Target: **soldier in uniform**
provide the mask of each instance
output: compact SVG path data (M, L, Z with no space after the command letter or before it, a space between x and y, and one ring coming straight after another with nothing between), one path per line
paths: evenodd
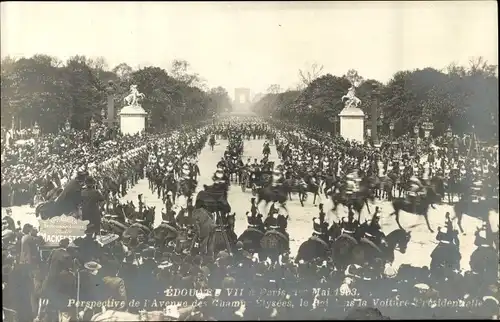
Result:
M143 212L145 207L145 205L142 199L143 195L144 194L139 194L138 197L138 212L140 217L142 217Z
M409 203L415 204L419 199L425 192L425 188L420 181L416 176L412 176L409 181L410 181L410 187L407 195L407 199Z
M216 167L219 168L225 169L226 167L226 161L223 156L222 158L221 156L221 160L217 163Z
M260 214L255 213L255 214L247 212L247 218L248 226L249 228L253 228L261 230L263 232L265 232L264 224L262 220L263 216L259 213Z
M349 174L346 178L346 195L349 196L353 196L356 191L356 186L355 177L353 174Z
M348 220L344 222L344 216L342 219L341 225L340 223L342 233L345 233L354 236L359 226L359 222L358 221L354 219L354 213L351 208L350 210L349 208L348 216Z
M192 179L195 181L197 181L198 176L200 176L200 170L197 164L197 160L194 158L190 160L190 165L191 169Z
M328 242L328 224L325 220L325 213L323 210L323 204L319 204L320 213L319 214L319 218L313 218L313 235L322 239L326 242Z
M381 231L381 227L379 223L380 218L379 213L380 212L379 207L376 207L375 211L369 224L365 232L365 236L372 239L374 239L378 242L375 244L380 244L381 239L383 235Z
M251 200L251 213L252 215L256 215L258 212L258 207L256 203L256 199L252 197Z
M264 226L266 230L275 230L279 228L278 225L276 216L277 212L277 211L274 207L272 204L271 209L267 217L264 222Z
M284 176L282 172L277 168L277 169L273 171L272 175L272 179L271 184L273 187L279 186L279 185L283 184L284 180Z

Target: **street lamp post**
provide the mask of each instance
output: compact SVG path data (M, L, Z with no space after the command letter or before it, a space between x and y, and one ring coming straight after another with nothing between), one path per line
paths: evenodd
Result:
M333 132L334 136L337 136L337 130L338 122L338 118L339 117L335 116L333 122Z
M371 136L373 144L376 145L378 144L378 98L377 100L376 98L371 107Z
M109 81L108 84L106 91L107 89L107 118L106 122L108 126L108 128L110 128L114 127L115 122L114 117L115 119L114 106L114 85L112 81Z
M392 139L394 137L394 133L393 133L395 126L394 122L392 121L391 121L390 125L389 129L390 127L390 138Z
M38 140L40 132L40 129L37 123L35 123L34 128L34 133L36 138L35 141L35 161L39 160L38 159L38 147L39 143Z
M379 133L382 134L383 130L382 132L384 121L384 114L381 112L380 114L378 123L380 131L379 129Z

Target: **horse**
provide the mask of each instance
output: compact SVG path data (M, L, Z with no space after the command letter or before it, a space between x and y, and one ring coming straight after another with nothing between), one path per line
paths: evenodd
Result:
M396 215L396 222L399 228L402 229L404 228L400 225L399 216L401 210L411 213L424 216L429 231L432 233L434 232L431 227L429 222L428 215L429 208L436 200L436 196L432 188L428 187L424 195L420 197L420 199L413 202L408 202L407 198L395 198L392 202L392 204L394 211L391 215Z
M461 179L460 181L459 175L457 172L452 170L449 174L448 178L444 181L445 189L447 193L448 201L449 204L453 204L453 200L457 195L460 199L460 196L464 194L465 190L464 184L463 183Z
M299 197L299 203L300 201L302 207L304 207L304 202L306 198L307 194L307 184L304 180L302 182L295 178L290 178L292 179L285 179L282 186L289 200L292 200L292 193L297 193Z
M265 158L269 158L268 157L270 154L271 153L270 149L269 144L265 144L263 148L262 154L263 154Z
M269 257L272 261L276 262L279 256L288 252L290 244L289 237L283 230L276 230L272 229L267 231L262 237L260 241L261 246L261 250L259 254L260 259L264 259Z
M365 262L374 263L378 259L382 260L385 263L393 263L395 258L394 252L397 248L403 255L406 252L408 244L411 238L411 232L403 229L396 229L383 238L382 243L377 245L372 241L366 238L361 238L358 244L354 246L353 252L359 252L364 258Z
M213 244L215 254L217 254L219 251L226 250L231 253L232 250L236 243L238 238L234 231L235 217L235 213L231 214L233 215L229 214L221 218L223 218L221 223L217 225L215 229L214 236L214 246Z
M216 135L211 135L209 141L209 143L211 151L214 151L214 147L216 143L215 136Z
M120 222L121 221L117 220L117 216L115 216L107 214L108 215L104 215L101 219L101 230L111 233L116 234L121 237L123 234L129 226L128 224Z
M436 272L443 269L452 271L455 270L460 270L460 266L461 256L459 246L452 243L449 244L440 242L435 248L431 254L430 270Z
M279 186L275 187L266 187L258 189L257 194L257 204L264 200L266 205L270 203L271 202L276 202L280 203L282 207L286 210L287 210L286 206L285 204L287 200L287 196L285 188L283 186Z
M388 201L392 201L393 197L393 192L395 184L394 183L393 178L392 180L389 176L385 176L381 178L380 178L377 183L377 194L376 194L379 200L384 199L382 198L387 198Z
M457 223L461 233L465 233L462 226L462 219L464 214L480 219L484 222L488 222L488 217L491 210L498 212L498 199L489 198L474 200L470 195L464 194L457 203L453 205L454 212L457 219Z
M163 192L163 196L162 200L165 202L167 198L168 194L168 192L171 192L172 198L172 203L175 203L177 192L178 186L177 182L173 173L168 173L163 179L163 188L164 186Z
M299 247L296 258L295 257L295 262L298 263L302 260L305 262L311 262L317 258L324 259L331 257L333 253L332 242L334 240L341 235L341 230L339 224L334 221L329 228L326 235L326 241L320 237L316 236L312 236L307 240L302 243Z
M307 199L307 193L312 193L313 195L313 205L315 205L317 197L319 197L319 190L320 184L318 183L319 179L316 176L312 175L307 175L305 179L307 185L306 188L305 195L305 199Z
M265 233L264 229L260 229L256 227L247 227L243 233L238 237L237 241L241 241L243 244L243 248L249 252L252 253L258 253L260 252L262 248L260 242Z
M135 93L131 93L125 97L124 96L124 101L127 105L128 106L135 105L137 102L137 98L145 99L145 95L143 93L139 93L138 91Z
M178 182L178 187L177 194L185 197L188 198L192 197L193 193L194 193L196 188L196 184L194 180L192 179L185 179Z

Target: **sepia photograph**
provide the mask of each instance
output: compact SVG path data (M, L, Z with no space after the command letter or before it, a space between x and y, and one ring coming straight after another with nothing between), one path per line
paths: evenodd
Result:
M1 131L2 321L13 322L305 320L499 319L499 288L498 11L496 1L407 1L47 2L1 2Z

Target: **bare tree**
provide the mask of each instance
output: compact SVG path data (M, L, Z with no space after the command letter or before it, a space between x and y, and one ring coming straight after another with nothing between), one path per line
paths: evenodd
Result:
M469 75L476 75L480 74L484 75L488 77L493 77L497 76L498 66L489 64L488 63L483 57L474 57L476 58L471 58L469 61L469 67L468 71Z
M308 70L305 70L299 69L299 75L301 83L299 86L301 86L306 87L316 79L321 76L324 66L316 63L313 63Z
M281 93L281 88L279 84L273 84L268 87L267 92L270 94L276 94Z
M190 64L186 60L176 59L172 62L171 67L169 72L172 77L177 80L184 83L189 86L194 86L202 88L206 88L204 82L197 73L190 72Z
M102 70L104 71L108 69L108 65L105 58L101 56L98 57L90 58L87 59L87 64L93 69L98 70Z

